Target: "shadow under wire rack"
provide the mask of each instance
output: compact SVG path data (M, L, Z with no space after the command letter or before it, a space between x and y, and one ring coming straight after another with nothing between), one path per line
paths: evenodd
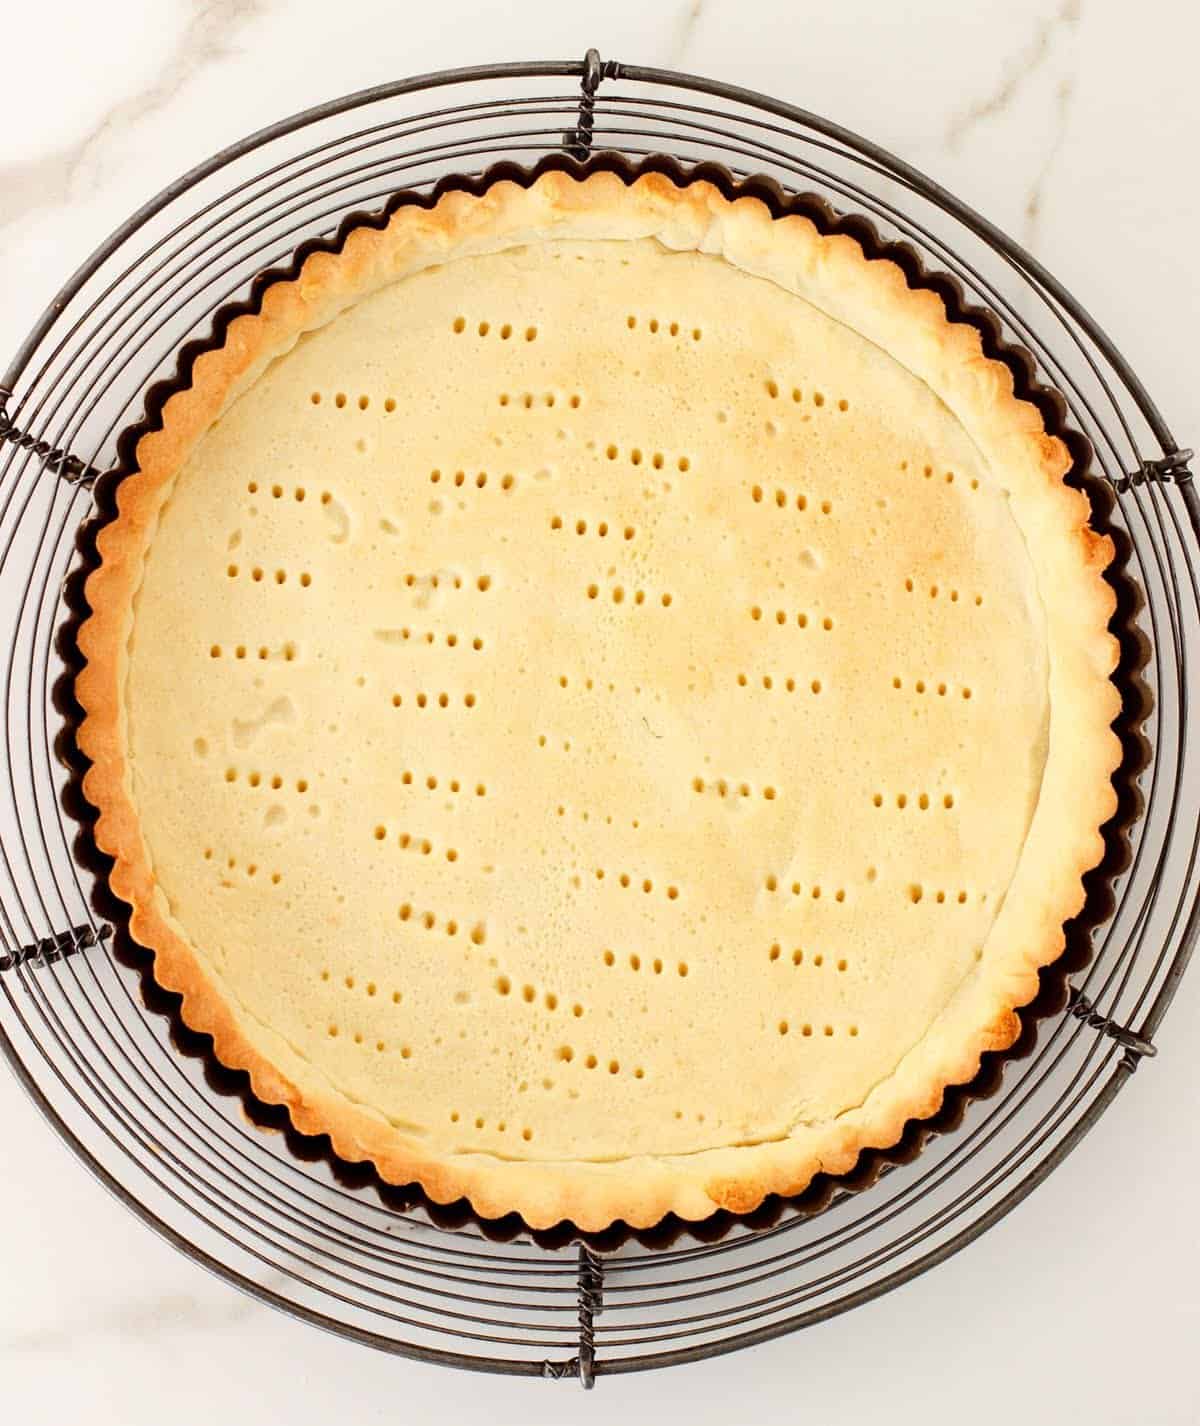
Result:
M148 202L97 249L55 297L0 380L0 615L5 625L3 766L8 804L0 810L0 1049L49 1121L107 1187L183 1252L253 1295L304 1320L381 1349L459 1367L578 1380L688 1361L762 1341L854 1308L949 1257L1013 1208L1065 1157L1147 1057L1196 939L1200 790L1194 661L1200 637L1200 509L1187 461L1142 385L1087 312L1027 253L927 178L878 147L800 108L720 82L604 60L591 50L583 61L517 63L439 72L366 90L292 116L213 156ZM1092 936L1094 953L1026 1057L1010 1062L994 1093L969 1103L963 1124L860 1194L840 1192L816 1215L780 1213L766 1227L731 1223L714 1242L683 1232L662 1246L628 1235L608 1250L580 1242L498 1241L475 1220L404 1209L246 1122L239 1099L214 1092L204 1059L179 1053L168 1018L147 1012L140 974L116 953L116 936L93 905L91 878L71 854L75 828L59 801L69 776L56 759L55 632L69 615L63 596L96 477L117 464L116 437L140 417L147 387L172 372L180 344L207 331L213 314L310 239L333 237L346 213L379 209L397 189L428 191L449 174L474 175L506 159L527 166L552 153L582 159L603 150L635 161L662 153L685 165L713 162L868 216L885 239L908 242L928 268L953 275L967 299L999 317L1005 341L1026 349L1094 449L1093 471L1113 493L1109 525L1125 553L1147 700L1126 859L1111 880L1111 903Z

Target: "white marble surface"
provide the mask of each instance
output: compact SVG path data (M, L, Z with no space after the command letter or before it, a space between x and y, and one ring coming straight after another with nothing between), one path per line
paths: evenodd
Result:
M1200 24L1179 1L1011 0L1004 7L920 0L902 6L851 0L610 0L594 5L522 0L506 18L479 1L313 0L64 0L6 10L0 27L0 356L5 359L61 278L127 211L183 169L246 131L332 94L448 64L578 54L593 43L607 56L710 73L789 98L875 137L933 174L1026 242L1096 311L1148 383L1183 440L1200 438L1195 355L1200 93L1192 78ZM1018 1211L957 1258L896 1294L801 1336L688 1369L605 1381L590 1398L562 1385L490 1380L388 1359L320 1335L255 1304L191 1266L103 1194L56 1141L8 1075L0 1077L0 1420L16 1423L284 1422L467 1421L650 1420L676 1410L691 1421L1003 1422L1192 1423L1200 1420L1194 1351L1200 1324L1200 1249L1194 1205L1200 1146L1194 1108L1200 1097L1200 971L1166 1019L1158 1061L1146 1067L1076 1154Z

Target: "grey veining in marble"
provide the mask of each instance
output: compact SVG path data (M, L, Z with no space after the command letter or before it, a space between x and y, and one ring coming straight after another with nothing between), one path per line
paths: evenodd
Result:
M1082 17L1082 0L1064 0L1055 11L1037 20L1033 36L1026 45L1003 62L998 84L952 116L945 130L946 147L952 152L959 150L972 131L1009 112L1020 100L1025 89L1052 60L1062 54L1067 68L1054 87L1053 121L1046 143L1044 160L1031 177L1024 207L1024 231L1021 235L1026 247L1035 247L1045 188L1067 132L1075 88L1075 70L1078 52L1078 33Z
M107 172L106 159L112 138L131 127L155 119L198 73L230 56L241 30L270 9L274 0L190 0L190 15L166 64L149 84L110 107L78 140L32 160L13 159L0 164L0 194L4 195L0 215L0 229L16 223L33 210L58 207L76 198L83 189L103 184Z
M685 70L688 53L702 19L704 0L684 0L681 11L667 57L664 62L664 67Z
M169 1293L144 1299L121 1302L99 1315L64 1316L52 1324L43 1324L8 1334L0 1343L0 1358L33 1355L50 1356L98 1338L136 1336L142 1341L155 1340L177 1333L224 1329L243 1322L264 1309L250 1297L236 1294L215 1303L201 1301L189 1294Z

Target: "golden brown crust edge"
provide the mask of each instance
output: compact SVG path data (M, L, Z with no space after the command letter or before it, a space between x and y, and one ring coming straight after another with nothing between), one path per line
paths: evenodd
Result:
M589 1232L618 1220L646 1228L670 1212L695 1221L721 1208L749 1212L767 1195L800 1193L818 1172L844 1173L865 1149L895 1145L907 1121L936 1113L946 1088L973 1078L984 1052L1008 1048L1020 1030L1015 1010L1035 994L1038 970L1062 953L1064 923L1083 906L1082 875L1103 856L1100 828L1117 807L1110 778L1121 752L1110 725L1120 705L1111 677L1118 648L1106 629L1115 601L1102 575L1112 556L1112 542L1089 529L1086 497L1062 483L1070 458L1062 442L1047 434L1037 409L1015 397L1009 369L985 356L977 330L949 320L936 293L910 289L900 268L887 260L867 259L853 238L820 235L806 217L774 218L757 198L728 199L705 181L678 187L659 174L644 175L630 186L609 172L583 179L547 172L526 190L505 180L476 196L449 192L432 208L402 207L382 231L362 227L350 233L341 254L312 254L296 278L267 288L260 313L235 318L221 347L196 359L190 388L168 398L159 429L138 441L135 471L117 489L118 515L97 534L99 564L85 585L91 613L79 630L79 746L91 762L83 790L96 811L95 842L114 862L109 885L131 907L130 933L154 953L154 978L181 997L184 1022L212 1036L216 1058L247 1073L258 1098L285 1107L299 1132L329 1134L335 1152L349 1161L370 1160L390 1183L418 1182L437 1203L466 1197L485 1218L516 1211L534 1229L566 1220ZM373 1110L350 1100L303 1061L286 1074L252 1044L204 957L172 922L142 839L126 754L123 693L133 609L147 549L174 481L200 438L232 400L297 339L370 291L453 256L499 250L545 237L654 237L669 247L710 252L793 291L886 349L932 387L962 422L991 465L1010 479L1013 511L1026 537L1041 590L1055 594L1046 609L1051 669L1051 731L1042 791L1012 887L978 966L939 1018L949 1052L933 1055L928 1034L862 1104L827 1123L802 1126L779 1142L601 1164L503 1160L483 1154L434 1156Z

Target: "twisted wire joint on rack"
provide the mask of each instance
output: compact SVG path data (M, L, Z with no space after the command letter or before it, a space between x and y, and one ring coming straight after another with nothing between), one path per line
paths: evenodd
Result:
M19 947L8 953L0 955L0 974L28 964L38 967L47 966L78 952L91 948L108 940L112 934L112 926L104 925L98 929L91 925L75 925L66 930Z
M1144 459L1138 469L1114 480L1114 487L1118 493L1125 493L1132 488L1151 483L1183 485L1193 482L1193 475L1188 463L1195 457L1192 449L1178 449L1169 452L1160 457Z
M578 1313L580 1346L578 1364L579 1378L585 1390L594 1387L595 1348L594 1320L603 1308L603 1261L588 1248L581 1245L579 1251L578 1276Z
M563 1360L544 1360L541 1365L541 1375L545 1380L562 1380L577 1378L586 1390L594 1388L595 1350L594 1319L603 1308L603 1261L588 1248L582 1244L579 1249L577 1272L577 1310L579 1329L579 1351L577 1355Z
M1142 1057L1153 1058L1157 1053L1157 1047L1147 1038L1098 1011L1088 997L1076 988L1072 988L1067 1008L1069 1013L1092 1028L1100 1031L1124 1047L1127 1052L1120 1063L1131 1073L1135 1071Z
M620 77L620 67L617 61L602 61L598 51L593 47L586 52L581 80L581 93L576 127L564 131L562 138L564 150L579 161L584 161L591 155L594 129L594 117L595 97L601 80L606 78L613 79Z
M69 485L89 488L103 472L79 459L68 451L36 437L17 426L5 412L4 407L10 393L0 388L0 443L8 441L32 453L40 459L44 468L49 469L62 476Z

